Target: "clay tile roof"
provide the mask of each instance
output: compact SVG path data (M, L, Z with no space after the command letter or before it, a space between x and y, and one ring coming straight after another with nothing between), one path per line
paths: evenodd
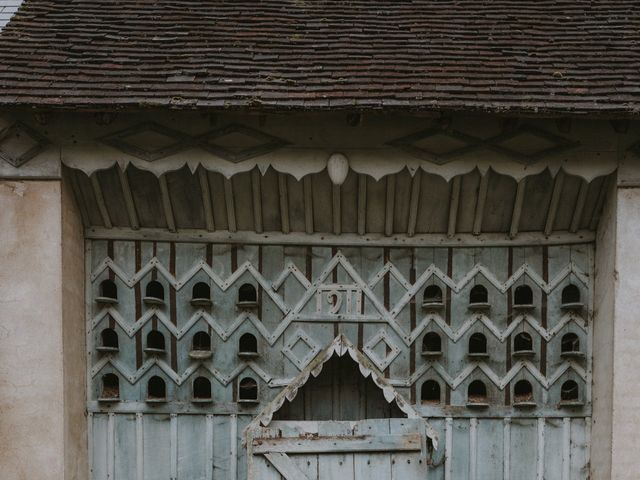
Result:
M26 0L0 34L0 105L57 106L71 108L96 108L166 106L177 108L312 109L369 109L478 110L496 112L627 115L640 113L640 2L636 0L412 0L400 1L378 0L335 1L313 0L73 0Z

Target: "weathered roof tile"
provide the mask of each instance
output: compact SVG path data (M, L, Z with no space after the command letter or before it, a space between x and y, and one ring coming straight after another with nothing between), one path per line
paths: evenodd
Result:
M472 109L505 112L627 115L640 113L640 5L637 0L573 0L411 0L400 2L377 0L336 1L264 0L178 0L75 0L71 3L51 0L27 0L0 34L0 105L31 105L43 107L94 108L170 106L176 108L315 109L343 108L386 109Z

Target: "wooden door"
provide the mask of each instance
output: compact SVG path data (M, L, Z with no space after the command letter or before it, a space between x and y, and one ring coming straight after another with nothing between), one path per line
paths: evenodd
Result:
M356 421L319 421L274 421L268 427L256 429L249 438L249 480L378 480L394 479L410 480L427 478L425 423L420 419L393 418Z

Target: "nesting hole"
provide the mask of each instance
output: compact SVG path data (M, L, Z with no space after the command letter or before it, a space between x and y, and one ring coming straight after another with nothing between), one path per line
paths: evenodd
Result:
M195 306L207 306L211 305L211 291L210 286L206 283L202 282L198 282L193 286L191 304Z
M570 284L562 289L561 300L561 308L567 310L578 310L582 308L581 298L581 294L579 289L576 285Z
M251 284L247 283L240 286L238 293L238 305L245 307L252 307L257 305L257 292L255 286Z
M200 351L211 351L211 338L209 334L203 331L198 331L200 332L195 333L193 337L192 344L193 350Z
M150 401L161 401L166 399L166 386L165 382L160 376L154 376L149 379L147 387L147 399Z
M561 299L563 304L578 303L580 302L580 291L578 287L572 284L568 284L562 291Z
M514 307L531 307L533 304L533 293L531 288L527 285L521 285L516 287L514 293Z
M160 353L165 351L165 339L163 334L157 330L151 330L147 335L146 347L145 351L149 353Z
M99 298L96 300L103 303L117 303L117 286L113 280L108 279L101 282L99 288Z
M421 397L422 403L431 404L436 404L440 403L441 397L441 391L439 383L434 380L427 380L422 384L421 391Z
M562 337L561 342L561 355L566 356L580 356L583 354L580 350L580 341L578 335L574 333L567 333Z
M430 285L425 288L423 296L423 307L433 307L431 308L440 307L443 305L443 295L442 290L439 286L435 285Z
M112 328L106 328L101 331L101 344L98 350L103 351L119 351L119 342L117 333Z
M487 350L487 340L485 335L481 333L473 333L469 339L469 347L468 352L470 356L483 357L488 355Z
M579 402L579 387L576 382L572 380L568 380L562 384L561 389L561 402L566 403L575 403Z
M515 356L528 356L534 354L533 347L533 341L532 337L528 332L522 332L517 334L514 338L513 347Z
M469 308L477 310L485 309L489 308L488 297L488 292L485 286L480 284L478 284L471 288L469 296Z
M108 400L115 400L119 399L120 394L119 387L119 381L118 376L112 373L107 373L102 378L102 386L101 399Z
M422 354L425 356L438 356L442 354L442 343L440 335L435 332L428 332L424 336L422 344Z
M153 280L148 283L146 287L145 292L144 302L148 304L160 304L164 303L164 288L160 282Z
M239 348L238 352L239 356L254 357L258 355L258 346L256 337L252 334L246 333L240 337L239 342Z
M198 360L209 358L212 356L211 343L211 338L209 334L203 331L198 331L200 332L195 333L192 340L192 348L188 355L192 358Z
M193 385L193 396L194 400L207 401L211 400L212 396L212 390L211 383L209 379L203 376L195 378Z
M250 377L245 377L240 381L238 389L239 389L238 396L240 402L258 402L258 385L256 380Z
M485 385L482 381L478 380L474 380L469 384L468 389L468 399L469 403L474 404L487 404L487 390Z
M522 404L529 404L533 403L533 389L531 383L526 380L519 380L514 386L514 402Z

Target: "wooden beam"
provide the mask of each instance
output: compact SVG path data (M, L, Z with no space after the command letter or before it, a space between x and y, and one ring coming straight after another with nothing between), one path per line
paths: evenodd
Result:
M408 236L414 236L417 222L419 201L421 186L421 169L418 169L415 173L412 179L411 188L410 198L409 215L407 233Z
M253 208L254 228L257 233L262 233L263 229L262 201L261 192L261 175L258 168L254 168L251 173L252 195Z
M309 480L309 477L301 471L293 461L284 453L275 452L273 453L265 453L264 455L267 459L275 468L285 480Z
M544 230L545 235L549 235L553 230L563 186L564 178L565 174L564 174L563 170L559 170L557 174L555 179L550 203L549 208L547 213L547 217Z
M582 179L581 178L581 182L570 226L569 231L573 233L578 230L583 213L587 198L588 191L589 185L586 180Z
M388 175L386 183L385 224L385 235L390 236L393 234L394 222L395 198L396 184L396 179L395 175Z
M515 197L510 229L510 237L515 237L518 233L524 198L526 187L526 177L520 180L517 184L516 196Z
M459 207L459 203L461 188L461 176L458 175L453 178L452 181L449 205L449 211L448 222L447 235L452 238L456 233L457 223L457 216Z
M215 231L215 225L212 206L210 189L207 171L203 167L199 167L197 171L200 185L203 204L205 221L207 231Z
M118 166L115 168L118 172L121 187L123 194L131 228L136 229L140 227L136 209L127 175L125 171Z
M307 174L303 179L304 208L305 214L305 230L307 234L314 234L313 202L313 194L311 176Z
M69 179L74 196L81 216L82 222L84 227L88 227L91 223L86 204L85 204L81 190L76 175L79 173L75 170L71 169L66 169L67 173L68 171L67 178Z
M186 229L173 233L160 228L142 228L138 230L116 227L109 229L101 227L90 227L85 229L85 234L88 239L137 240L149 241L204 242L227 244L304 245L360 246L364 245L380 247L385 246L421 247L456 246L464 245L472 247L580 244L594 242L596 232L588 230L580 230L574 233L556 231L553 235L546 236L541 232L522 232L513 240L508 233L487 233L479 235L459 234L452 236L445 234L421 234L409 237L405 234L396 234L392 236L377 234L346 234L336 235L325 233L308 234L299 232L284 234L280 232L267 232L259 233L243 231L239 232L220 231L208 232L197 229Z
M286 234L290 232L289 203L288 196L288 189L286 175L282 173L278 173L279 202L281 222L281 228L282 232Z
M604 179L601 186L592 215L589 228L593 231L597 228L599 221L602 209L604 205L608 188L613 177L609 176Z
M234 197L232 180L230 178L224 177L224 187L225 201L227 213L228 223L228 230L232 232L237 231L236 215L235 210L235 204Z
M360 235L364 235L366 232L366 215L367 193L367 180L366 176L362 174L358 174L358 191L357 214L357 218L358 226L357 230Z
M168 230L172 232L176 232L176 228L173 210L171 204L167 181L166 178L166 174L162 174L159 178L159 182L161 194L162 203L163 207Z
M105 202L101 187L97 177L97 171L89 177L96 201L103 223L106 228L111 228L112 224Z
M333 226L333 230L334 234L339 235L341 234L341 217L342 213L341 206L341 187L338 185L332 185L332 210Z
M336 436L307 438L302 437L257 438L253 439L252 449L254 453L306 453L341 453L421 451L421 437L419 433L409 433L407 434L389 434L335 437Z
M481 233L487 193L489 180L490 171L486 171L485 175L481 176L476 205L473 227L472 231L474 235L478 235Z

